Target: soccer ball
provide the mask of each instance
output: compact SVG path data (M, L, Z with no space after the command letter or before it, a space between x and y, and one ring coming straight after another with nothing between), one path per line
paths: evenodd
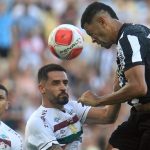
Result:
M48 45L50 49L50 50L56 57L61 59L68 60L72 59L78 56L81 52L83 48L83 39L82 34L81 34L79 29L73 25L67 24L62 24L55 28L54 29L50 34L48 40Z

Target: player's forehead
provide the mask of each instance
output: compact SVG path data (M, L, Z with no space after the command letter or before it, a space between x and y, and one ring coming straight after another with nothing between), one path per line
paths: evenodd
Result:
M84 28L87 34L89 35L93 32L94 28L92 23L85 23L84 26Z
M68 80L68 78L66 72L62 71L52 71L48 73L48 79L51 80Z

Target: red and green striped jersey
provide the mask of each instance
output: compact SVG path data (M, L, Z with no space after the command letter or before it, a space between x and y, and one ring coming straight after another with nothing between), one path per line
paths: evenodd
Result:
M26 140L26 146L28 150L30 150L34 148L39 150L45 150L52 146L52 144L58 144L63 147L64 150L79 150L79 146L81 141L82 130L82 126L85 120L87 115L90 108L91 107L85 106L83 106L75 101L69 101L64 107L64 111L54 108L46 108L42 106L39 107L32 115L27 123L25 136Z

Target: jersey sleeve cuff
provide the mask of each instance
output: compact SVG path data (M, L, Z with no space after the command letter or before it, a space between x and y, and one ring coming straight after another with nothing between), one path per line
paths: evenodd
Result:
M144 62L137 62L130 64L126 64L124 70L125 71L126 71L131 68L138 65L145 65Z
M80 122L81 120L82 125L84 123L87 117L87 115L89 111L91 108L91 106L87 106L87 107L84 112L82 116Z
M40 150L46 150L52 146L52 144L60 145L59 144L57 141L51 141L47 143L43 146L43 144L40 148Z

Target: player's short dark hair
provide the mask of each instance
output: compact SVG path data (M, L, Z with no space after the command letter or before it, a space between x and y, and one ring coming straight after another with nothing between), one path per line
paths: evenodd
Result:
M66 69L61 66L57 64L50 64L46 65L40 68L38 72L38 83L42 82L40 81L42 80L46 80L44 81L48 80L48 73L52 71L61 71L66 72Z
M84 24L86 23L90 24L88 23L91 23L92 20L95 15L99 12L103 10L104 11L108 12L109 15L113 18L119 20L116 14L113 9L109 6L103 3L99 2L94 2L90 4L85 10L82 15L81 20L81 27L84 28Z
M7 97L8 95L8 91L6 87L4 85L0 84L0 89L5 91L6 95Z

